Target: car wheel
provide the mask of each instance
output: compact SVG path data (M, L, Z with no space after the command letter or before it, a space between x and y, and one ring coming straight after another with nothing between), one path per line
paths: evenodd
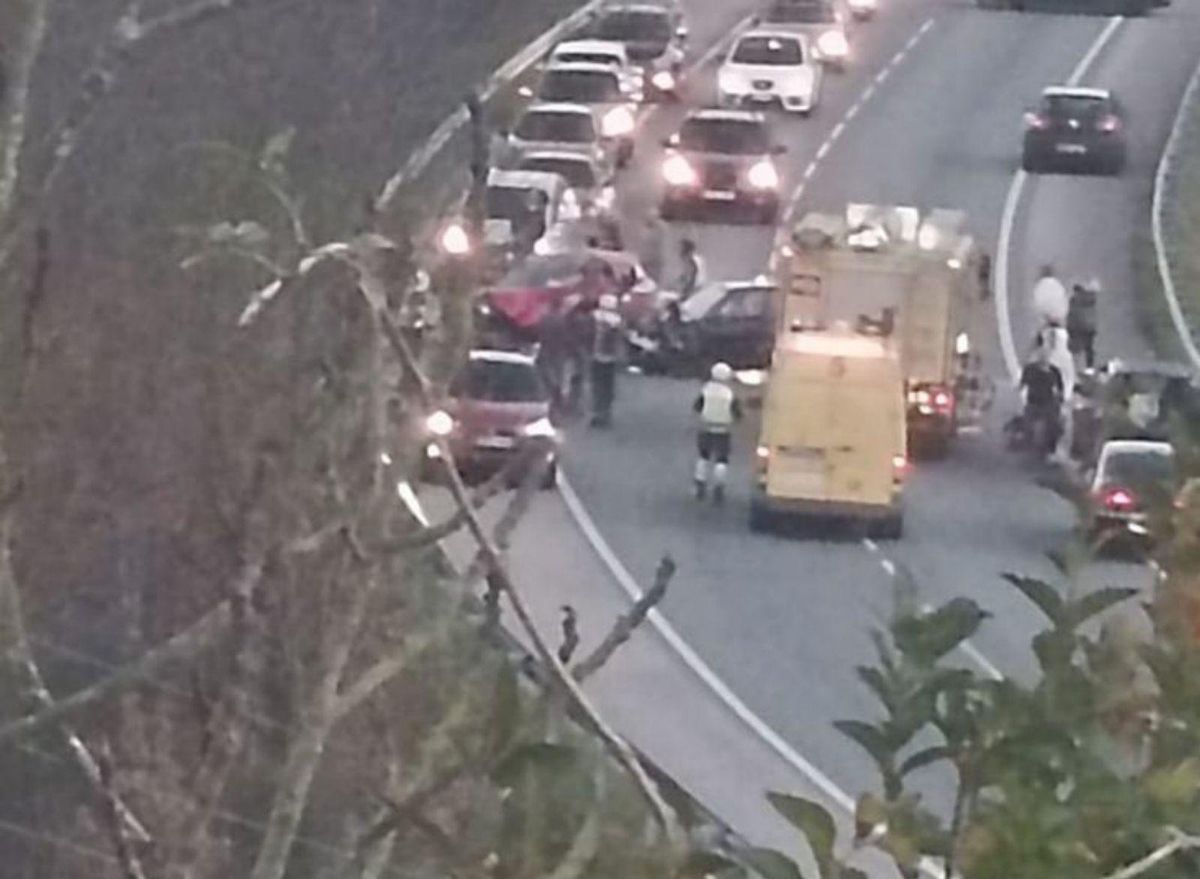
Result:
M558 482L558 465L556 460L552 460L547 466L543 474L540 486L542 490L550 491L556 489Z
M1026 150L1022 155L1021 168L1028 173L1039 173L1039 166L1033 154Z

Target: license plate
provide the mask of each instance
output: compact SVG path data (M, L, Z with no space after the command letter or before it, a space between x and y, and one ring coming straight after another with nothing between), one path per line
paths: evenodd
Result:
M1073 155L1086 154L1087 150L1086 146L1082 144L1060 143L1056 145L1056 152L1063 154L1071 154Z
M771 89L773 84L772 81L762 80L752 82L755 89L763 91Z
M492 436L490 437L482 437L476 441L476 446L480 448L498 450L503 450L512 448L515 440L511 437L499 436Z
M733 201L736 197L736 193L724 190L705 190L703 194L704 198L708 200L721 201Z

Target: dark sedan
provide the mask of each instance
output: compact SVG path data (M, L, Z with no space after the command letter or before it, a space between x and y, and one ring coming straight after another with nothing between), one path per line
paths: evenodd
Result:
M773 157L783 151L782 147L774 145L763 113L738 110L700 110L689 115L678 132L665 142L667 151L662 164L662 175L665 186L660 212L665 220L681 219L701 212L719 212L722 216L731 211L747 212L756 221L767 224L775 223L780 203L780 178Z
M1105 89L1053 87L1044 90L1038 107L1026 113L1022 168L1029 173L1068 172L1119 174L1124 168L1126 157L1125 123L1119 102L1111 92Z

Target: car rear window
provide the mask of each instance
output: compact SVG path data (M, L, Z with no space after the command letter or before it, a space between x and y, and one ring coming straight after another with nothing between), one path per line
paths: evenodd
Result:
M790 2L790 0L781 0L770 7L767 13L766 20L772 23L799 24L820 23L831 23L836 21L836 16L831 6L827 3L815 2Z
M1109 111L1109 102L1101 98L1080 96L1058 95L1044 97L1044 108L1046 113L1053 117L1060 118L1086 118L1101 114Z
M592 143L595 139L594 123L590 114L562 112L537 112L526 114L521 120L515 130L516 135L523 140L556 143Z
M531 157L521 162L520 169L525 170L555 173L565 178L570 186L577 189L588 189L593 187L598 183L592 166L589 162L556 157Z
M1161 453L1131 452L1112 453L1106 458L1105 465L1104 482L1128 485L1169 484L1175 479L1175 465L1173 455Z
M547 396L535 368L529 363L479 359L472 359L451 385L451 396L458 399L500 403L532 403L543 402Z
M731 59L737 63L759 65L798 65L804 63L803 51L799 40L773 37L765 37L747 36L739 42Z
M737 155L760 154L768 152L770 148L768 135L764 125L750 120L692 118L685 121L680 130L679 137L681 149Z
M602 64L613 66L619 66L622 62L620 57L609 53L577 51L555 53L554 60L565 63L574 63L578 62Z
M602 17L593 31L598 38L620 41L669 41L671 34L669 14L648 10L646 11L628 11L612 12Z
M548 199L545 193L540 190L534 189L500 186L489 186L486 195L487 218L492 219L502 219L520 223L531 214L545 210Z
M550 70L543 77L540 88L540 97L547 101L564 101L584 103L601 103L619 100L621 95L618 77L612 72L600 71Z

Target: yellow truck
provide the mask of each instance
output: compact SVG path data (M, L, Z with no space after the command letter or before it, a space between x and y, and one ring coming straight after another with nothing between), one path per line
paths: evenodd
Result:
M778 334L799 326L828 326L835 322L878 329L894 338L905 379L910 447L917 453L934 456L946 454L960 424L958 380L969 349L973 307L979 292L979 254L971 237L964 232L966 217L961 211L935 210L923 217L916 208L850 204L844 216L810 213L799 222L777 256L781 301Z
M763 530L781 516L823 516L866 521L870 534L885 539L900 538L903 527L902 484L907 467L904 380L896 350L887 338L839 328L821 331L791 331L780 335L765 392L759 441L756 449L755 484L750 507L751 530Z

